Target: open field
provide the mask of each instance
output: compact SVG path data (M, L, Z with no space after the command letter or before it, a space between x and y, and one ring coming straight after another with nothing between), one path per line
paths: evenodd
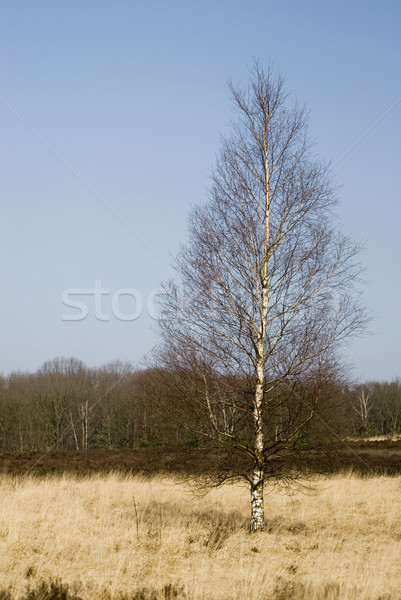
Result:
M109 474L78 477L72 475L22 478L2 475L0 481L0 589L9 589L12 598L20 598L28 587L59 578L71 591L84 600L125 596L137 600L153 600L171 598L194 600L343 599L401 599L401 477L384 477L363 478L350 474L314 478L314 491L286 496L274 490L266 496L266 532L250 535L247 531L248 491L237 484L216 489L204 497L196 496L175 476L149 477Z

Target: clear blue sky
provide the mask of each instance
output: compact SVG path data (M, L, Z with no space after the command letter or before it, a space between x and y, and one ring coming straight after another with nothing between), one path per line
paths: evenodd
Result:
M311 110L310 126L318 154L331 163L339 191L339 212L347 232L367 243L362 260L366 268L365 301L375 314L371 335L357 342L348 350L357 377L363 380L401 377L401 281L400 277L401 227L401 102L385 114L401 97L401 4L397 0L344 2L243 0L191 1L82 0L54 1L2 0L0 12L1 132L1 341L0 372L36 370L44 361L61 355L78 357L93 367L115 359L138 361L155 344L153 322L146 312L147 296L171 275L171 264L181 241L185 241L188 210L193 203L205 201L221 133L226 131L231 109L226 81L245 82L253 57L273 62L287 74L288 86ZM103 297L102 312L110 321L96 320L94 299L87 295L88 317L80 322L62 321L62 316L78 313L62 303L62 291L74 288L93 288L97 280L111 293ZM112 315L111 297L123 288L134 288L143 300L143 312L135 321L123 322ZM119 311L132 314L137 307L132 296L120 297ZM337 162L364 133L368 133L341 161ZM68 164L81 181L68 170L62 161ZM52 148L55 156L40 140Z

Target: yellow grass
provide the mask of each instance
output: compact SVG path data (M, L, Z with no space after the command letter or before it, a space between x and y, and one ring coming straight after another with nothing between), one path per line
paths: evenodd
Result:
M71 476L44 479L0 477L0 589L10 587L14 596L19 597L29 584L58 577L85 600L99 598L104 590L115 597L144 588L162 593L163 586L171 583L182 589L178 597L193 600L260 600L272 598L339 599L370 599L401 598L401 478L380 477L367 479L346 475L316 480L314 494L297 493L291 497L274 492L266 496L267 531L251 536L246 529L249 507L248 490L238 485L221 488L202 498L194 497L185 486L172 478L148 479L110 475L78 479Z

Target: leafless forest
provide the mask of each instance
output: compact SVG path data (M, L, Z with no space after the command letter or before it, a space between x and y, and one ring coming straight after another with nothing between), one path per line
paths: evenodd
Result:
M45 364L35 373L13 373L0 379L0 448L2 452L45 452L62 450L85 451L100 449L115 450L168 446L187 448L200 448L208 446L207 441L195 433L195 423L186 429L176 427L174 419L166 420L164 411L181 410L181 406L171 401L170 388L165 385L165 373L152 369L136 371L128 365L115 363L99 369L89 368L76 359L56 359ZM333 429L341 439L352 438L363 439L374 436L395 436L401 433L401 382L396 380L391 382L371 382L346 387L338 392L322 410L326 423L315 424L323 441L333 441ZM188 416L197 419L197 403L195 397L186 399L194 405L188 407ZM312 425L304 441L313 440L314 432ZM227 428L232 425L227 414Z

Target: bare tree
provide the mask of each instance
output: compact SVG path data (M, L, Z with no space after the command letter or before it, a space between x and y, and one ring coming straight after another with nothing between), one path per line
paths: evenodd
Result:
M401 431L401 382L398 378L390 382L372 382L367 384L370 394L372 406L371 412L372 416L372 420L382 434L388 435L389 434L395 435Z
M162 303L160 362L167 370L176 373L186 385L192 403L199 410L198 429L205 437L218 440L246 457L247 467L240 474L249 482L251 495L251 531L263 530L264 524L264 482L278 477L277 460L300 440L314 415L326 384L334 382L340 372L339 345L345 339L362 331L367 315L353 291L360 269L355 260L360 248L342 233L332 211L335 199L327 169L313 158L307 132L307 118L304 110L289 102L282 77L270 67L266 69L256 62L248 87L243 91L230 85L236 116L231 128L231 136L224 139L213 177L209 204L193 208L190 219L188 244L181 249L176 263L177 279L165 285Z
M366 433L368 429L369 425L370 416L372 411L373 405L371 397L368 391L362 388L358 395L355 403L352 403L352 407L357 414L359 418L359 433Z

